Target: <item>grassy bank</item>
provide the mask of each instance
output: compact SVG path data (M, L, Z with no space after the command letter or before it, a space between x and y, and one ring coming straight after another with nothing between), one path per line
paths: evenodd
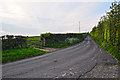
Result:
M116 46L110 45L112 44L104 41L100 41L100 39L98 38L92 37L93 40L103 49L112 55L119 61L120 61L120 53L118 51L118 46Z
M47 53L47 52L35 49L35 48L30 47L28 48L15 49L7 50L3 50L2 53L2 63L5 63L19 60L32 57L40 55Z

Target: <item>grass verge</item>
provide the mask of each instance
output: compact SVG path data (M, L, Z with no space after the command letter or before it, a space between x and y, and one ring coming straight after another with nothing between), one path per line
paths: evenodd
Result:
M120 62L120 53L118 51L118 47L116 46L111 45L110 43L106 43L105 41L101 42L103 41L100 41L100 39L92 37L93 40L103 49L112 55L114 55L112 56Z
M32 57L40 55L47 53L47 52L33 48L34 47L29 47L27 48L16 49L8 50L3 50L2 53L2 63L12 62L15 61L23 59Z

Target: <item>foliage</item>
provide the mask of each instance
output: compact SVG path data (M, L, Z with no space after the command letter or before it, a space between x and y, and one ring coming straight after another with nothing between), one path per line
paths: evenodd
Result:
M43 33L43 35L42 33L40 37L43 38L49 37L51 34L52 33Z
M7 39L3 39L6 37L4 36L2 36L2 48L3 50L12 49L20 48L27 47L26 38L27 37L21 36L16 36L10 35L6 35Z
M83 39L84 41L84 39L87 35L89 33L71 33L63 34L59 34L45 33L47 34L43 34L42 33L41 38L45 38L45 45L46 47L57 48L63 48L68 47L77 43L81 42Z
M47 52L43 51L30 47L26 48L21 48L17 49L3 50L2 53L2 62L5 63L14 61L27 58L36 56L41 55L46 53Z
M107 14L103 16L98 23L98 25L93 28L90 34L95 41L103 48L112 54L116 59L120 60L120 4L117 2L113 2L111 6L110 7L110 11L106 13Z
M80 40L77 38L67 38L65 41L65 42L70 43L78 42Z

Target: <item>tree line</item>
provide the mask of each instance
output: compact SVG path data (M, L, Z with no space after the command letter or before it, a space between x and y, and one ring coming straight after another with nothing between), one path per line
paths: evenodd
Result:
M116 47L117 52L120 53L120 2L115 1L115 2L112 3L110 7L110 11L109 12L105 12L107 13L103 16L101 18L96 27L95 25L94 27L90 33L92 38L94 38L96 42L97 41L101 46L106 47L112 47L110 46Z

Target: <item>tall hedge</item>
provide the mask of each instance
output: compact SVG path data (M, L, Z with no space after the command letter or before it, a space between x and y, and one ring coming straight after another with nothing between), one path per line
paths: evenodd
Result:
M26 37L22 36L17 36L9 35L5 35L7 36L3 36L2 39L2 50L12 49L19 48L27 47ZM5 39L5 37L6 37L6 38Z
M45 38L45 45L48 46L53 45L59 43L61 43L61 45L64 44L65 40L68 38L78 38L80 42L81 41L85 39L84 38L87 36L87 33L74 33L60 34L56 34L48 33L44 33L46 34L41 34L41 38L43 38L40 40L44 40L42 39Z

